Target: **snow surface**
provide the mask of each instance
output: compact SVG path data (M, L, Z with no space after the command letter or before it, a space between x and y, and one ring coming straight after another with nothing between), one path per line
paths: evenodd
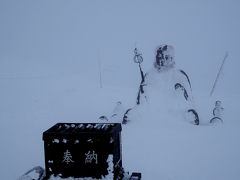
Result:
M0 7L0 120L0 141L1 145L0 158L0 179L9 180L16 179L29 169L37 165L44 166L44 150L42 138L42 132L58 122L99 122L100 115L110 115L117 102L121 101L126 109L135 106L137 92L140 81L139 69L133 61L133 50L136 45L143 55L144 60L142 64L144 72L152 68L154 59L154 50L161 44L172 44L176 51L176 68L184 69L188 74L191 80L195 104L200 117L200 126L194 126L182 118L164 108L168 102L167 98L162 100L154 99L135 110L135 115L129 124L123 127L122 135L123 147L123 166L128 171L140 171L144 180L160 179L173 180L227 180L240 180L240 122L238 118L239 113L240 87L238 76L239 61L240 23L237 19L240 15L240 2L235 0L163 1L109 1L72 1L54 0L50 1L12 0L0 0ZM221 100L224 108L223 119L223 124L209 125L215 100ZM230 53L213 97L208 97L225 51ZM156 88L151 92L154 97L160 97ZM102 89L100 85L100 73L102 78ZM160 114L158 107L162 110Z

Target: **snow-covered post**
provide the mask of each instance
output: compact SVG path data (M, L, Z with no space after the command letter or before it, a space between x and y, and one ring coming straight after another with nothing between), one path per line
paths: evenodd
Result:
M101 64L101 60L98 61L99 71L99 76L100 88L104 87L102 85L102 75Z

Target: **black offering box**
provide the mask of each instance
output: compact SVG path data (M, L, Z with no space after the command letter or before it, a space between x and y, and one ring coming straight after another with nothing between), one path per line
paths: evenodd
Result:
M106 177L113 177L114 180L118 179L122 169L121 144L121 124L117 123L58 123L43 133L44 146L45 152L45 156L46 180L51 176L58 176L62 178L69 178L67 177L80 178L89 177L99 179Z

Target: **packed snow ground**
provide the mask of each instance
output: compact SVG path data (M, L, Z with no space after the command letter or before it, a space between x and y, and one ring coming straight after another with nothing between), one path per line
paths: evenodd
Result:
M42 138L42 133L57 122L99 122L98 118L102 115L111 115L117 101L121 101L126 109L135 105L140 76L137 65L132 62L135 41L144 58L143 66L144 72L148 71L152 66L154 58L154 50L158 45L168 43L175 47L177 67L184 69L191 79L195 104L200 117L200 126L195 126L186 121L180 116L176 119L173 113L164 108L169 99L159 99L157 88L151 92L155 98L150 102L137 109L135 115L127 126L123 126L122 136L123 150L123 164L126 171L141 171L144 180L160 179L173 180L227 180L240 180L240 145L239 141L240 133L239 109L240 89L238 77L239 60L240 25L236 18L239 17L239 2L232 0L170 2L148 1L95 2L65 1L23 1L1 0L0 5L0 100L0 147L0 179L13 180L17 178L29 169L37 165L44 166L44 150ZM223 124L211 126L208 123L210 119L215 100L221 100L224 108ZM209 94L225 51L229 51L230 55L228 59L214 95L210 99ZM100 85L100 71L102 76L102 89Z
M237 102L240 96L234 95L227 97L223 96L222 101L225 109L224 114L224 123L212 126L207 123L211 117L211 111L214 105L214 98L209 100L209 97L195 96L195 100L198 108L201 122L201 126L194 126L180 117L176 120L176 115L164 108L167 99L157 101L158 93L155 93L156 99L150 104L145 104L137 110L136 115L129 124L123 126L122 136L123 150L123 160L124 168L128 171L138 171L143 173L143 179L152 179L161 178L173 180L176 179L197 179L201 180L206 179L238 179L240 175L238 170L240 159L239 151L240 147L238 139L240 136L239 128L240 124L237 118L238 112ZM2 99L7 98L9 104L2 105L2 117L1 136L2 150L0 155L2 162L1 168L3 176L7 179L15 179L33 166L38 165L44 166L44 151L42 137L42 132L58 122L99 122L98 117L101 115L110 115L117 101L121 100L126 108L133 106L136 99L137 88L131 88L109 87L99 88L96 84L84 83L84 79L80 78L76 74L75 76L66 78L46 79L13 79L1 80L5 85L7 96L3 96ZM81 85L84 84L84 91Z

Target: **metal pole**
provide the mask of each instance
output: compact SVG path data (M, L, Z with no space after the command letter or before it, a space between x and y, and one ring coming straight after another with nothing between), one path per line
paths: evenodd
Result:
M100 84L100 88L102 88L102 78L101 65L101 59L99 59L98 63L99 61L98 65L99 63L99 78Z
M220 74L221 73L225 62L228 56L228 52L227 51L222 62L221 66L219 70L216 78L214 84L210 93L210 95L211 97L214 91L217 83L217 82L219 78Z

